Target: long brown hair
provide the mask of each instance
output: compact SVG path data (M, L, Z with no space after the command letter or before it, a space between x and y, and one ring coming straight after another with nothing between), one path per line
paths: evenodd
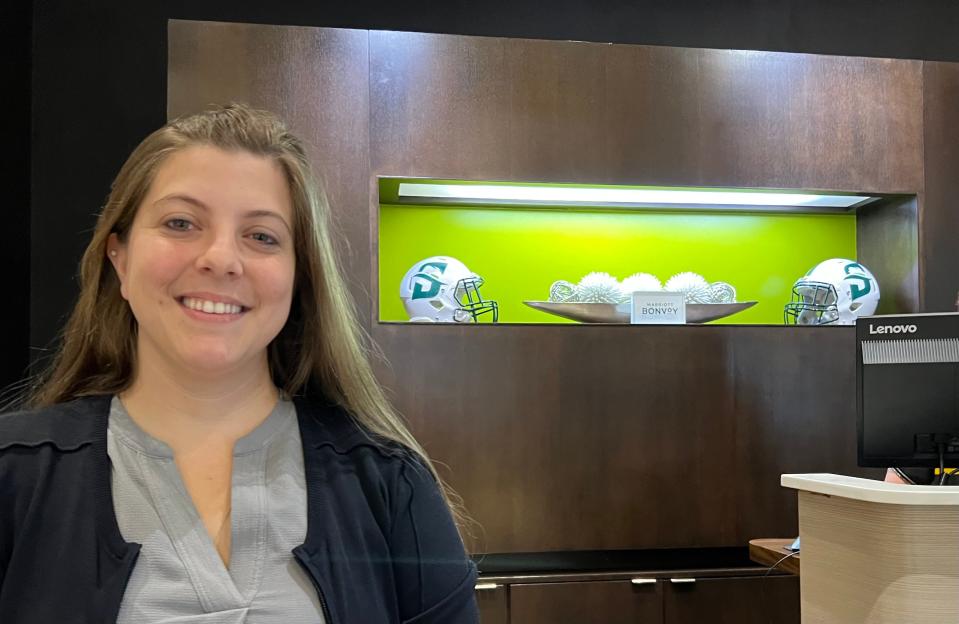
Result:
M207 145L230 151L243 151L275 160L284 170L291 194L296 270L293 299L287 323L267 348L272 381L290 397L316 391L345 409L376 438L397 443L417 454L439 483L462 534L469 524L458 498L437 474L427 455L390 404L372 372L363 335L356 320L353 303L340 272L331 243L329 210L324 193L316 186L303 145L274 114L239 104L231 104L174 120L145 138L125 162L114 182L80 266L80 295L62 335L62 346L28 401L35 406L44 406L84 396L121 393L132 384L137 342L137 323L126 301L121 297L119 279L106 257L108 238L112 232L125 241L137 211L161 165L170 154L190 146Z

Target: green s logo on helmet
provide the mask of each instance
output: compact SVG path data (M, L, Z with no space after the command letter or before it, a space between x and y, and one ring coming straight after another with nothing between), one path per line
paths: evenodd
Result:
M413 277L414 282L410 299L426 299L434 297L438 294L443 283L441 280L426 272L426 269L433 268L437 269L440 275L446 270L447 264L443 262L427 262L418 267L417 271Z
M844 279L849 282L851 289L851 299L855 300L865 296L872 290L872 280L867 276L865 267L856 262L850 262L844 266L843 270L846 276Z

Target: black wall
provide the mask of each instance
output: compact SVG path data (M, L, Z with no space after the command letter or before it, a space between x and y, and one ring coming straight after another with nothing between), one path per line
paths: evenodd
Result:
M2 173L9 202L4 213L8 236L1 247L7 270L2 322L0 387L18 378L29 360L39 358L54 339L76 293L76 265L114 174L136 142L165 121L166 61L166 20L172 18L561 39L699 47L732 48L959 61L959 3L946 0L552 0L408 2L362 1L339 3L292 0L137 0L49 0L3 7L2 22L15 33L4 42L13 46L4 80L15 111L4 157L15 156Z
M27 362L29 311L30 266L29 262L30 238L30 111L32 6L27 2L0 2L0 68L3 88L2 95L4 114L0 115L0 136L4 140L0 152L0 195L3 199L0 209L0 221L3 227L0 245L0 266L3 270L0 322L0 389L21 377Z

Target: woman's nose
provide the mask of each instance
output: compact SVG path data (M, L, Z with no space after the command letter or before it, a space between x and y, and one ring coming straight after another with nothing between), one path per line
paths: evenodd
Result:
M242 260L237 242L233 234L215 234L208 240L206 245L197 259L197 268L203 272L210 273L219 276L237 276L243 273L243 265Z

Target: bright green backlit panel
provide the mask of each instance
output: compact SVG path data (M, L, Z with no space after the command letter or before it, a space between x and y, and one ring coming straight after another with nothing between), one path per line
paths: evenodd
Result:
M736 288L738 301L757 300L758 305L715 323L783 324L783 309L794 281L823 259L838 257L856 259L856 223L854 215L831 215L660 213L640 211L597 212L554 210L492 209L382 205L380 210L379 239L380 321L404 321L408 319L398 295L401 278L415 262L436 254L456 257L485 279L482 295L500 302L500 322L529 323L555 323L570 322L523 305L523 300L548 300L550 284L559 279L575 282L591 271L606 271L620 280L636 272L651 272L664 282L682 270L699 273L709 281L726 281Z

